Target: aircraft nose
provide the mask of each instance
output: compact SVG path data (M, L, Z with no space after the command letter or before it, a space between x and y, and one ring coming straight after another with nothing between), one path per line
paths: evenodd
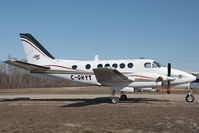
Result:
M192 75L191 74L192 78L191 76L193 82L194 81L197 79L196 76Z
M190 82L191 82L196 80L196 76L192 75L193 74L189 74L187 75L190 80Z
M178 78L176 80L176 83L186 83L191 82L196 80L196 76L195 76L191 74L186 72L173 69L172 68L173 72L172 70L174 76L175 74L178 75ZM179 80L177 80L178 79L179 77Z

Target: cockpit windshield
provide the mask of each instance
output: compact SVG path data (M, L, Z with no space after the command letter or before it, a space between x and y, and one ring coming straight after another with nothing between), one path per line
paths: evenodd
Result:
M155 61L152 63L155 64L158 68L163 67L165 66Z

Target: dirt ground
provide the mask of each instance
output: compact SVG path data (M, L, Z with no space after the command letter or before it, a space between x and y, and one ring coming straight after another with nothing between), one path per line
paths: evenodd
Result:
M143 133L147 132L150 133L155 132L174 133L186 133L188 132L199 133L199 95L198 90L194 90L195 102L193 103L189 103L185 102L186 91L182 90L172 90L173 93L169 95L155 92L144 92L128 93L128 101L123 101L117 104L112 104L110 98L111 91L107 88L101 87L94 87L89 87L58 88L32 89L5 89L0 90L0 133L78 133L92 133L99 132L103 133L105 132L110 133L114 132L119 133Z

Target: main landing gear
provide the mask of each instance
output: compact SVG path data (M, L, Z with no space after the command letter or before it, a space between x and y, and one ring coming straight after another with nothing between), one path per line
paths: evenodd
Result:
M121 93L120 99L123 101L126 101L127 99L127 95L122 92Z
M115 96L115 90L112 90L112 97L111 97L113 105L114 104L119 103L119 98ZM121 93L120 100L125 101L127 100L127 95L122 92Z
M189 102L194 102L194 98L195 99L193 95L192 94L192 90L190 88L190 83L188 83L188 88L187 89L188 93L185 98L186 101Z
M119 98L117 97L115 97L115 90L112 90L112 95L111 100L112 98L112 103L115 104L119 102Z

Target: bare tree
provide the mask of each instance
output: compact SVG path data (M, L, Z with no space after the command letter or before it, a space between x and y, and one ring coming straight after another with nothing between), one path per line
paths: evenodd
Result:
M74 86L80 86L80 84L74 83L64 80L57 80L49 79L41 77L37 77L33 76L27 71L10 65L8 65L0 61L0 88L4 88L5 89L10 88L8 89L21 88L38 88L53 87L57 87Z

